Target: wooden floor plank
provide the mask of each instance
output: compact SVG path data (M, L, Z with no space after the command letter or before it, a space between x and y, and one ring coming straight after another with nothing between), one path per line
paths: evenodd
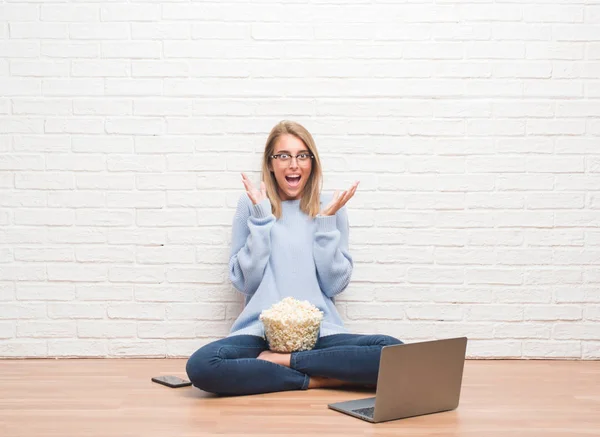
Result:
M372 390L322 389L232 397L219 397L191 387L173 389L151 382L150 377L165 374L185 375L185 360L119 359L75 359L71 360L0 360L0 437L127 436L161 437L170 436L201 436L219 434L230 436L307 436L311 435L358 436L518 436L600 436L600 361L546 361L470 360L466 361L460 407L454 411L377 424L371 424L328 409L327 403L372 396Z

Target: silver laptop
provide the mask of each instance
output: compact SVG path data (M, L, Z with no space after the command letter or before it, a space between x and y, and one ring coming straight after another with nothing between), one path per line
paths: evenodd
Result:
M376 393L375 397L329 404L328 408L374 423L457 409L459 402L467 341L466 337L456 338L387 346L382 347Z

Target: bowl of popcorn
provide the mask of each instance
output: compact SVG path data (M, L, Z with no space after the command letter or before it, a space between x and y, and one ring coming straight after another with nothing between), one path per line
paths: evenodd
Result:
M291 297L287 297L273 305L268 309L262 311L259 317L264 326L265 336L271 351L282 353L288 353L313 349L318 339L320 327L323 316L323 312L307 301L300 301Z

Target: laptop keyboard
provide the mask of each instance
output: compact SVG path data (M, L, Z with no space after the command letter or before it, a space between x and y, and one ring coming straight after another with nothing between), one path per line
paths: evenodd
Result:
M363 408L351 410L354 412L371 418L372 418L374 414L374 407L369 407L367 408Z

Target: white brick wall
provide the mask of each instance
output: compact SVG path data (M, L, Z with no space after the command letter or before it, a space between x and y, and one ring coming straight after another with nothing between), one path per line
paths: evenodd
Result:
M343 188L360 178L360 189L350 203L351 249L357 263L352 283L336 304L353 332L390 334L407 341L467 335L470 339L468 354L474 358L600 358L600 6L595 2L393 2L365 1L227 2L113 1L20 2L0 0L0 357L131 356L188 356L203 344L226 335L243 302L226 280L232 214L241 191L240 170L257 179L262 148L270 127L285 117L304 123L315 136L325 167L325 189Z

